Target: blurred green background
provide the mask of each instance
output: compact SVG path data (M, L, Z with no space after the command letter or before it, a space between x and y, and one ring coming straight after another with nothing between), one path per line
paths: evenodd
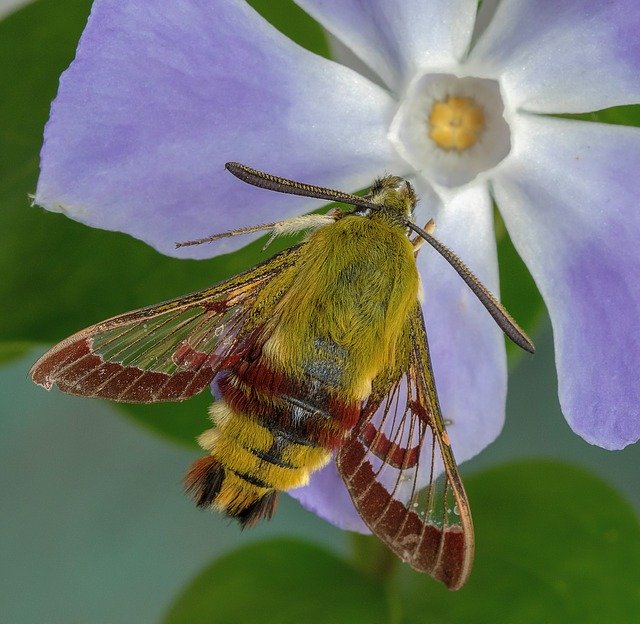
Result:
M429 579L398 569L386 578L362 574L363 555L354 559L352 538L302 509L286 495L274 520L244 533L217 515L198 511L182 492L181 477L198 450L176 440L189 441L206 426L205 396L183 405L130 408L126 413L108 404L43 391L28 380L27 371L44 347L85 325L118 312L202 287L253 263L259 244L243 253L200 263L167 259L122 235L92 230L30 206L27 195L35 188L41 133L60 72L70 61L90 5L89 0L39 0L0 24L0 199L3 326L0 330L0 355L6 362L0 373L0 471L3 495L0 602L2 623L100 623L177 621L254 622L594 622L635 622L640 611L640 536L638 528L640 446L613 453L590 446L569 431L558 405L551 331L532 283L504 237L501 243L503 300L525 327L533 329L538 353L512 360L506 429L496 443L462 468L478 530L478 560L469 586L457 594L447 593ZM328 54L323 34L287 2L255 1L278 27L320 53ZM0 12L19 3L0 0ZM190 592L184 588L205 569ZM373 543L371 558L383 556Z

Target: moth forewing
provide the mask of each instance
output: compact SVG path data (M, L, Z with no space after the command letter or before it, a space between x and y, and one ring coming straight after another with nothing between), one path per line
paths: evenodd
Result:
M124 402L141 403L184 400L206 388L220 368L227 364L239 346L242 328L251 304L266 282L294 262L299 248L291 247L247 271L213 287L117 316L87 328L60 342L42 356L30 370L33 381L49 390L54 384L67 393Z

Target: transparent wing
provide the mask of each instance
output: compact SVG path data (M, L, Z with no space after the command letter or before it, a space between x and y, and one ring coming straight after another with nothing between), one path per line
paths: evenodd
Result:
M474 549L473 527L466 495L458 473L440 410L433 378L421 308L417 305L404 332L396 369L376 379L359 424L338 453L337 464L357 509L368 527L403 560L417 570L428 573L452 589L458 589L466 582L472 565Z
M217 372L239 358L252 342L251 332L245 331L245 324L253 310L253 304L264 285L285 268L295 263L300 249L296 245L244 273L208 289L111 318L81 331L53 347L36 362L30 373L35 382L49 389L55 384L64 392L119 401L144 403L162 401L183 400L199 392L210 384Z

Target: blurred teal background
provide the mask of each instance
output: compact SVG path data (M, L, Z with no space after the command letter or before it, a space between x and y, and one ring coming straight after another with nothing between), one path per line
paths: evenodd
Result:
M3 579L0 586L3 621L18 624L79 622L101 624L157 622L179 590L206 563L237 546L268 536L304 536L340 552L346 552L346 535L304 510L286 495L274 520L244 533L218 515L197 511L182 491L180 478L198 452L181 448L144 430L105 403L42 391L27 379L27 370L39 352L32 355L1 370L0 469L4 502L2 540ZM510 378L507 421L503 435L477 458L461 466L464 477L479 469L518 457L555 457L588 467L624 493L640 512L638 480L640 449L637 445L620 452L608 452L585 443L569 430L558 407L550 327L546 323L537 337L537 355L522 358ZM477 535L478 549L482 549L482 535Z

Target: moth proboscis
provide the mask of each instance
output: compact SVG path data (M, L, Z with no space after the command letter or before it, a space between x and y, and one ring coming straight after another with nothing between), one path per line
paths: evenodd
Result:
M313 473L334 459L355 507L365 523L401 560L457 590L467 581L473 560L474 536L468 502L455 462L438 401L420 300L420 280L414 258L425 241L435 248L463 278L507 335L521 347L533 353L533 344L504 309L458 257L431 235L431 227L420 228L411 221L417 200L409 181L389 175L375 181L369 194L362 197L281 178L235 163L227 163L226 168L241 180L271 190L341 202L354 207L236 230L177 245L186 246L256 231L270 231L273 235L308 230L307 238L245 272L205 290L108 319L70 336L43 355L30 370L33 380L49 390L54 384L65 393L128 402L183 401L215 382L220 397L209 410L214 426L198 438L207 455L193 464L184 483L199 506L220 510L247 527L274 514L279 492L306 485Z

